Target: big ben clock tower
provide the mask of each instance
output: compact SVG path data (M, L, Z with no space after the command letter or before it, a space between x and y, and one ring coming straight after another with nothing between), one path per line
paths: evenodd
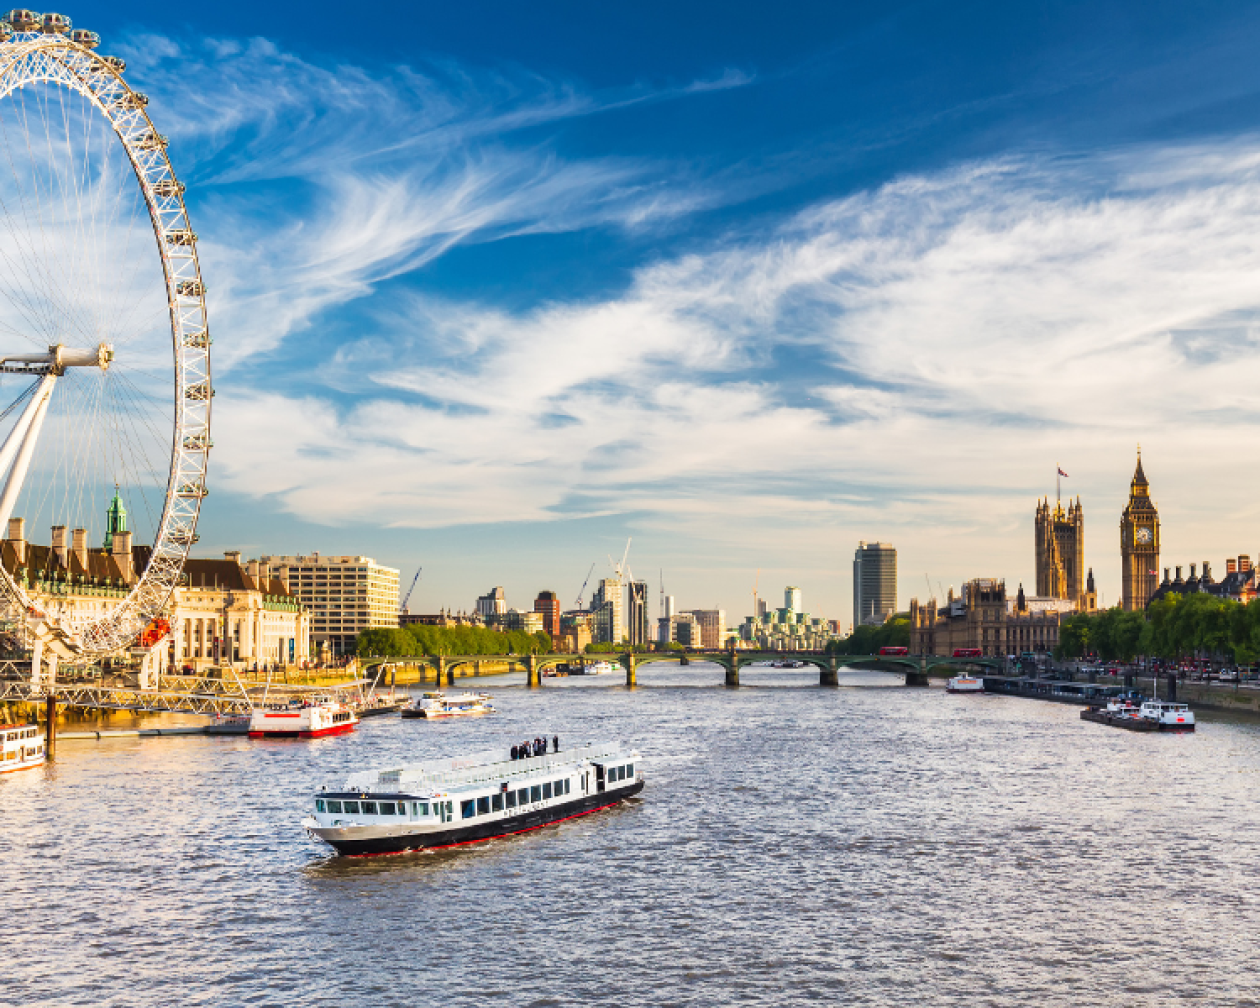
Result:
M1143 610L1158 586L1159 532L1158 512L1149 494L1149 485L1143 471L1139 449L1136 469L1132 481L1129 501L1123 513L1120 525L1122 562L1122 605L1125 610Z

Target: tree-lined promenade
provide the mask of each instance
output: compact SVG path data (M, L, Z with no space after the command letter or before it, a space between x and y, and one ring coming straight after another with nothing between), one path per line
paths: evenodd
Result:
M1092 615L1083 614L1067 617L1061 626L1056 658L1083 658L1093 654L1104 660L1131 661L1138 655L1170 659L1190 656L1226 660L1243 665L1254 664L1260 657L1260 598L1246 604L1204 593L1170 594L1152 603L1145 612L1108 609Z
M437 626L414 624L397 628L373 628L360 632L357 643L359 657L397 657L421 655L519 655L548 653L553 649L550 636L542 632L532 634L522 631L503 632L475 626Z

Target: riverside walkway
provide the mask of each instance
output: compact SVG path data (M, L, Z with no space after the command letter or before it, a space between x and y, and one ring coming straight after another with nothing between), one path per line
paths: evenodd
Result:
M725 687L740 686L740 670L750 665L774 661L792 661L814 666L819 670L819 686L838 686L841 668L874 668L904 674L906 686L926 686L932 669L942 666L970 666L1001 671L1004 663L1002 658L954 658L939 656L834 655L819 651L773 651L729 649L721 649L609 654L544 654L515 656L510 659L525 669L529 687L541 687L545 670L559 665L586 660L615 660L624 668L626 686L637 686L637 666L646 663L673 662L684 664L698 661L719 664L725 669ZM457 669L496 656L470 655L421 655L359 659L366 675L374 668L383 676L385 666L406 665L431 668L437 683L453 687Z

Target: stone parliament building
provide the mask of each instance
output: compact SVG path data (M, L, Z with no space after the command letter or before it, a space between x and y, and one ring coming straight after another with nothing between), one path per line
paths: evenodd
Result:
M1026 597L1022 584L1012 598L1003 579L979 578L966 582L958 596L951 587L943 604L932 598L922 605L915 597L910 604L910 647L911 653L948 656L958 649L979 649L985 657L1052 652L1058 642L1061 622L1067 615L1097 612L1097 596L1092 568L1085 568L1083 509L1079 497L1065 508L1059 500L1052 508L1047 498L1037 502L1034 518L1035 595ZM1140 450L1127 504L1121 516L1122 605L1126 610L1143 609L1159 587L1157 575L1159 556L1159 518L1142 468Z

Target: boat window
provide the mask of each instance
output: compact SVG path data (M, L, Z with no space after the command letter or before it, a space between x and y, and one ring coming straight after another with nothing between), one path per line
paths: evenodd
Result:
M428 803L416 803L412 802L412 818L416 817L427 816L429 813Z
M327 800L327 811L333 813L338 813L342 812L342 802L335 800Z
M524 805L529 803L529 788L522 788L517 791L519 804Z
M394 802L381 802L379 805L380 814L387 815L394 815L396 811L396 806Z
M494 794L492 797L492 811L503 811L503 794Z
M317 812L322 812L326 811L325 802L321 799L317 799L315 803Z
M627 774L630 778L634 776L634 766L635 765L631 764L626 766Z
M476 804L474 800L466 800L461 802L461 811L462 817L466 819L474 817L476 813L475 806Z
M542 796L543 800L549 800L552 796L552 786L551 782L547 782L542 785Z
M448 816L453 815L453 802L449 801L445 802L446 812Z
M365 814L377 814L377 803L372 801L363 801L361 804L362 812Z
M359 813L360 810L359 801L345 801L343 804L343 809L345 813Z
M541 787L536 785L530 787L530 800L533 802L537 802L541 801Z
M478 814L488 814L490 811L490 796L482 796L477 799L477 810Z
M516 793L514 790L506 792L506 807L510 809L516 807Z

